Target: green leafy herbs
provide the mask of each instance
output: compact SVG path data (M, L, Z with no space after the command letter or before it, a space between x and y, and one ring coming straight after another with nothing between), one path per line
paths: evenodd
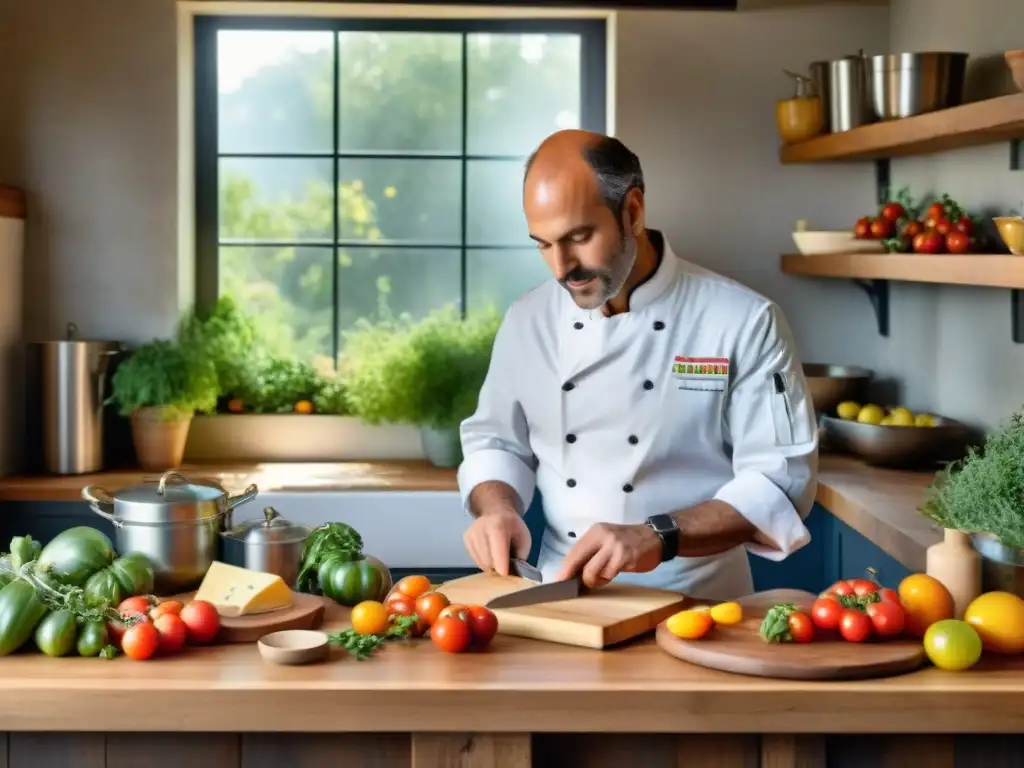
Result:
M955 529L970 533L990 533L1007 545L1024 548L1024 415L1019 413L1012 416L1009 422L992 432L981 447L971 447L964 458L949 465L938 473L928 492L926 500L919 510L922 514L944 528Z
M767 612L759 628L759 633L764 640L771 643L791 642L793 640L790 628L789 616L798 610L794 604L787 603L772 606Z
M860 596L854 595L838 595L834 598L845 608L853 609L862 612L866 612L867 606L881 601L881 595L877 592L873 592L868 594Z
M128 359L119 365L112 379L113 392L109 400L117 404L122 415L129 415L141 408L154 407L163 408L163 416L169 420L190 416L195 412L211 412L215 409L219 390L217 372L211 359L174 341L156 339L132 351Z
M356 530L344 523L333 522L321 525L314 529L304 541L300 558L300 570L296 582L296 589L301 592L314 593L318 591L318 572L321 565L328 557L353 561L360 559L362 555L363 540Z
M313 398L314 409L316 413L329 415L344 416L350 415L351 410L347 398L347 391L344 381L338 375L325 378L320 389Z
M473 413L489 364L491 351L501 318L493 308L465 319L450 305L415 323L407 317L385 319L375 324L364 322L346 334L345 354L340 369L345 381L348 402L354 414L371 424L390 423L447 429L454 427Z
M230 395L241 389L248 380L262 344L253 319L242 310L231 296L221 296L209 311L199 313L194 311L185 315L179 324L177 337L181 345L196 355L208 358L216 369L219 394Z
M270 358L256 364L253 371L240 388L233 393L241 399L247 411L255 413L290 413L296 411L296 405L301 402L313 403L326 382L313 366L299 361L281 358Z
M365 660L389 640L408 638L419 621L417 614L405 616L394 616L392 625L382 634L359 634L352 629L348 629L329 635L328 639L330 643L341 647L348 651L358 660Z

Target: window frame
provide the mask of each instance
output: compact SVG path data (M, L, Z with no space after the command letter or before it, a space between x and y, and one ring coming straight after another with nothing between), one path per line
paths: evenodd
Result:
M472 250L521 249L526 246L472 246L467 239L467 170L470 160L512 160L526 157L467 153L468 36L475 33L538 34L574 34L580 36L580 74L581 127L605 133L607 121L607 48L608 26L606 18L368 18L206 15L194 18L193 36L194 54L194 207L195 305L200 311L212 307L219 297L219 252L221 245L219 218L219 160L223 157L315 157L332 160L334 192L337 196L340 161L348 158L387 157L397 159L429 158L459 160L461 164L460 244L446 246L460 252L460 308L465 313L467 305L467 251ZM289 31L458 33L462 35L462 139L460 152L429 154L396 151L384 153L346 152L338 147L339 113L336 96L333 111L333 147L331 153L219 153L217 34L226 30L250 30ZM350 245L339 236L339 219L335 197L332 240L332 359L337 361L339 352L338 305L340 270L337 257L340 249ZM333 82L336 89L339 77L338 41L335 35ZM436 247L430 243L374 247Z

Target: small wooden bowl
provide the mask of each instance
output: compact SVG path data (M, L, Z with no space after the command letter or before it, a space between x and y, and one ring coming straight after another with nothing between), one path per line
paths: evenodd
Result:
M268 662L284 665L299 665L320 661L328 655L328 635L322 632L309 630L283 630L266 635L257 642L260 654Z

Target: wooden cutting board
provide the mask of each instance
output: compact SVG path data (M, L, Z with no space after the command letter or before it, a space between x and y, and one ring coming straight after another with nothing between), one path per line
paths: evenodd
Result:
M216 640L221 643L242 643L255 642L265 635L277 631L292 629L318 629L323 621L325 606L325 598L293 591L293 603L289 607L266 613L230 618L221 616L221 629ZM173 597L183 603L195 598L195 591Z
M567 600L513 608L495 610L499 625L498 633L597 649L601 649L626 641L653 630L659 623L682 607L686 598L678 593L613 583L592 592ZM453 603L483 605L495 597L534 586L534 582L512 576L505 577L491 573L480 573L448 582L437 588Z
M767 643L759 636L759 625L768 609L775 604L790 602L807 610L815 598L813 594L794 590L775 590L755 594L737 601L744 607L744 621L734 626L716 626L709 635L697 640L684 640L675 636L662 624L657 628L656 639L659 647L673 656L696 665L728 672L763 677L808 680L829 680L883 677L909 672L924 663L926 656L921 641L912 639L854 643L847 642L836 634L819 632L814 641L804 644L789 643L781 644Z

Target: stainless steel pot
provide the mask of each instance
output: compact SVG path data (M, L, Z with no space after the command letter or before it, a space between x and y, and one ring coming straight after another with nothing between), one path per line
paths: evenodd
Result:
M279 575L289 586L294 587L298 576L303 545L311 531L309 527L287 521L271 506L264 509L264 518L248 522L221 534L224 538L239 542L244 546L244 566L252 570Z
M967 53L931 52L927 53L908 53L872 56L868 62L867 75L872 117L879 120L894 120L957 106L963 102L966 67L968 57Z
M234 508L257 497L258 488L250 484L241 495L231 496L221 487L191 483L183 474L171 471L163 474L157 482L150 482L111 493L99 486L87 486L81 493L95 513L112 523L115 528L115 546L118 553L139 552L149 557L154 563L155 589L161 595L194 589L202 579L211 563L218 558L220 549L220 533L229 526L231 513Z
M1024 550L1005 544L995 536L989 533L973 533L971 537L973 546L982 557L982 587L984 591L1004 591L1024 597Z
M845 57L829 62L830 128L833 133L843 132L854 129L873 122L873 115L870 113L865 60L862 50L858 55Z

